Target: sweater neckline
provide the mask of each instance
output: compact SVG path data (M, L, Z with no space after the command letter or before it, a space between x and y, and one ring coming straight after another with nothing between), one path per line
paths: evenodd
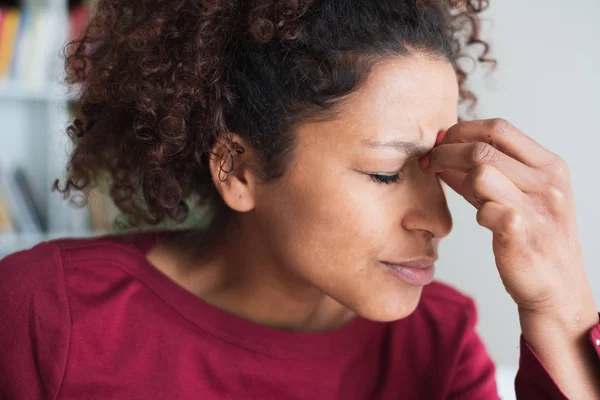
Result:
M137 275L164 301L170 305L174 310L190 322L201 329L234 345L259 353L280 358L293 359L325 359L360 351L385 328L386 323L367 320L359 316L343 326L333 330L318 332L293 332L265 326L230 313L211 304L177 284L153 265L147 258L148 252L175 231L161 231L141 234L138 241L136 239L138 260L133 266Z

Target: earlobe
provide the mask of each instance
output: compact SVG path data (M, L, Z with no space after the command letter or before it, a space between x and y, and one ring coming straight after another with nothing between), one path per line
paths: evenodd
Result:
M230 134L217 140L211 150L211 155L209 159L209 165L213 181L218 191L226 204L232 209L239 212L247 212L254 208L254 201L255 175L251 169L253 153L243 139L238 134Z

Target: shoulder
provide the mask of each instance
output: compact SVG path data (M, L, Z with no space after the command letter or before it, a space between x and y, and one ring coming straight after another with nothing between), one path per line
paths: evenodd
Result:
M90 238L65 238L43 242L29 249L14 253L0 260L0 307L18 312L15 307L20 306L25 307L26 299L35 298L38 306L43 307L44 299L48 305L60 306L66 309L66 304L73 290L89 289L98 282L105 286L111 281L116 281L120 275L136 275L135 266L143 262L147 251L169 232L141 232L109 235Z
M66 367L73 326L72 297L67 283L67 266L103 265L98 260L108 257L123 258L125 254L134 254L154 238L146 236L126 236L89 239L65 239L43 242L30 249L14 253L0 260L0 325L11 328L0 330L0 398L55 398L60 388Z
M55 246L59 250L64 266L69 267L79 262L84 261L88 263L95 260L126 259L132 257L143 255L163 237L167 235L168 231L161 231L159 232L139 232L120 234L114 234L90 238L70 238L54 240L46 243L46 244ZM29 251L36 250L34 248Z
M42 243L29 250L17 252L0 260L0 324L11 329L0 329L0 369L0 398L54 398L58 392L66 364L71 328L71 323L68 298L64 283L62 261L59 247L51 243Z
M66 298L64 281L66 269L99 264L106 265L105 260L122 261L141 255L160 238L161 233L139 233L123 235L112 235L94 238L59 239L40 243L30 249L17 252L7 256L0 261L0 303L5 307L7 302L12 302L32 296L39 298L45 294L53 298Z
M48 279L55 280L62 270L62 262L60 252L58 247L49 243L41 243L31 249L14 253L3 258L0 262L0 296L8 292L15 292L32 290Z

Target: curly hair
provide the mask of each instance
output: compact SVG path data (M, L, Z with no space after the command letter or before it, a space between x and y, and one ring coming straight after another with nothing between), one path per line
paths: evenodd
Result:
M460 103L467 102L473 108L477 98L464 86L468 73L458 64L461 58L468 57L469 46L480 45L484 48L477 58L478 62L496 64L487 57L490 46L479 38L479 14L488 7L487 0L186 0L99 0L82 38L65 46L66 81L78 89L79 101L75 116L67 131L74 145L67 167L67 178L61 189L58 179L53 186L67 198L95 187L101 177L108 177L110 196L132 225L157 224L169 218L178 222L186 221L192 202L216 206L221 201L208 168L210 153L215 140L229 137L228 132L236 132L249 143L259 156L264 180L274 179L282 175L293 151L293 127L303 121L334 118L337 104L348 94L358 88L376 62L392 55L408 55L416 51L449 60L455 68L460 89ZM227 157L243 150L233 146Z

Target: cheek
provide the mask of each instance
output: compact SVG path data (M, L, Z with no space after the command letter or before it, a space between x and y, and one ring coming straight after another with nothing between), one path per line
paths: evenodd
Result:
M331 208L337 208L341 214L336 220L338 232L342 239L346 241L348 246L360 248L372 247L375 252L379 251L389 237L394 225L394 212L387 207L384 198L378 195L377 187L368 182L364 184L355 186L341 194L340 198L331 203Z
M377 197L381 190L366 177L353 172L337 174L323 174L317 179L308 179L308 173L287 181L283 187L273 191L270 196L272 204L268 211L271 215L266 217L269 221L267 229L274 229L273 236L287 247L289 252L310 262L307 258L312 258L311 264L325 258L330 261L348 262L352 260L358 264L363 260L376 258L385 246L395 225L393 212L383 197Z

